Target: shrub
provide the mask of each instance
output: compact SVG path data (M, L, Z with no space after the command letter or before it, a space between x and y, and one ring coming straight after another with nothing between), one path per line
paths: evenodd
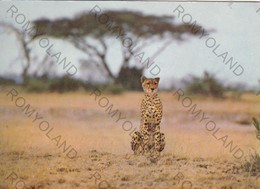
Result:
M29 79L27 83L23 85L28 92L46 92L44 91L57 92L62 93L71 91L75 91L82 87L87 91L96 89L97 88L103 92L105 93L116 94L120 94L125 90L123 86L120 84L94 84L87 82L84 83L83 81L71 78L67 76L62 76L64 77L50 79L45 77L41 77Z
M83 86L85 90L90 91L95 90L93 89L98 89L103 92L101 93L116 94L122 94L125 90L125 88L120 84L98 84L84 83Z
M249 156L250 160L248 161L247 159L242 165L243 169L247 172L249 172L254 175L260 172L260 156L255 150L253 155L251 152ZM254 117L252 118L253 122L254 127L255 125L256 131L256 137L259 141L260 139L260 124L256 118Z
M134 67L132 68L126 67L122 67L115 82L117 84L121 84L125 89L130 90L142 90L142 88L140 80L141 76L142 76L143 70L142 68L140 69ZM120 86L116 86L116 88L120 89Z
M253 122L253 126L254 125L256 129L255 133L256 131L256 137L259 141L260 139L260 124L256 118L254 117L252 118Z
M51 92L55 92L56 91L60 93L71 91L73 91L78 90L81 85L82 87L82 81L74 79L71 78L67 76L64 76L60 78L55 78L51 80L50 79L50 84L49 89Z
M112 85L108 85L105 90L105 92L113 94L119 94L123 93L124 89L122 85L118 84L114 84Z
M223 96L224 91L224 87L216 80L214 76L209 74L210 73L205 72L203 78L197 78L199 77L192 76L192 78L188 80L184 80L184 82L186 86L186 92L189 94L197 94L201 95L217 97L218 98L222 98Z
M37 79L32 79L28 81L25 87L26 91L31 92L43 92L48 90L49 88L49 82L43 81L45 80Z
M245 171L248 172L249 172L254 175L260 172L260 157L258 153L256 152L253 153L255 154L250 154L250 158L249 162L247 159L245 162L242 166Z
M14 81L14 80L1 77L0 78L0 85L13 85L17 83Z
M96 87L92 84L88 82L84 83L82 83L82 87L86 90L88 91L96 89L94 88Z

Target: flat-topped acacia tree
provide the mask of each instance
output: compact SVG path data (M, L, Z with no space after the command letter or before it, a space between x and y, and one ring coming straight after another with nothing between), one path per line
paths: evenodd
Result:
M51 37L68 41L76 48L80 50L86 54L86 58L81 61L83 67L87 68L96 69L103 73L114 82L121 83L131 88L130 86L135 87L130 83L139 83L139 76L141 75L146 64L138 64L137 53L145 52L144 59L140 62L144 63L149 58L151 64L155 57L159 55L167 46L176 40L180 41L185 40L184 35L194 36L199 35L203 32L209 32L204 30L202 26L199 26L195 23L190 24L176 23L173 16L165 16L145 15L141 12L127 11L105 11L101 14L97 15L92 12L79 14L72 18L62 18L51 20L43 18L34 21L33 23L38 30L31 35L30 36L32 40L38 39L44 36L47 37ZM111 43L111 39L117 40L121 45L121 52L118 52L121 63L118 73L113 73L111 69L113 62L107 58L110 49L114 47L115 43ZM143 50L154 43L161 46L151 55ZM134 77L130 76L134 73ZM128 74L128 78L124 76Z

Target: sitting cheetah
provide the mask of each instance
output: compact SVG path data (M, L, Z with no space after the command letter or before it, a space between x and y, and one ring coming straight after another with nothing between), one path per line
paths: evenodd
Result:
M141 119L140 132L136 131L133 135L131 143L132 150L134 151L134 154L142 154L146 155L150 157L159 157L160 153L164 148L165 144L165 138L164 133L160 133L160 124L162 117L162 104L159 97L157 93L157 89L160 78L150 79L143 76L142 75L141 80L142 86L145 93L145 97L142 101L141 108Z

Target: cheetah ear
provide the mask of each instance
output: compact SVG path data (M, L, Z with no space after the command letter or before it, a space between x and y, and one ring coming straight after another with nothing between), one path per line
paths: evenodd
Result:
M141 79L141 83L143 83L147 78L144 76L142 76Z
M154 79L159 83L160 78L158 77L156 78Z

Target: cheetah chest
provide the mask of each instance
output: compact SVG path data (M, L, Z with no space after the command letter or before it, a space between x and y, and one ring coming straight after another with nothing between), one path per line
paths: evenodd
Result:
M151 135L156 129L156 127L158 127L161 120L162 114L162 106L160 100L157 95L157 97L155 98L148 98L144 99L144 102L145 106L143 107L144 109L143 121L144 129L150 133L151 131Z
M151 119L156 119L157 115L162 113L162 106L159 98L154 98L156 99L149 99L147 100L146 98L145 105L145 115L146 113L145 117L147 117Z

